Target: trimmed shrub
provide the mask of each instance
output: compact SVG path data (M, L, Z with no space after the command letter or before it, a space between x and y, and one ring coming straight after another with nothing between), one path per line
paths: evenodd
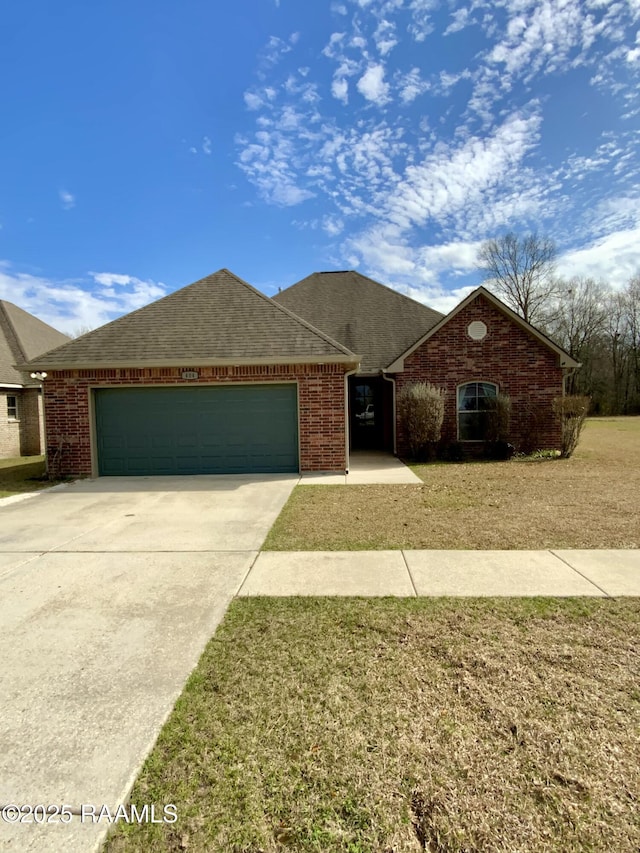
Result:
M485 440L491 442L498 442L507 443L510 436L511 404L511 400L509 396L505 394L499 394L492 398L488 398L490 408L487 413Z
M522 421L521 431L522 437L517 450L527 455L543 449L543 438L549 414L547 406L540 406L540 403L528 395L519 400L518 406Z
M445 394L444 390L425 382L416 382L406 386L398 393L397 402L400 420L407 439L411 456L415 459L423 459L432 456L436 443L440 441L444 415L444 402Z
M568 458L572 455L578 444L580 435L589 410L590 397L584 396L567 396L554 399L553 404L554 413L561 423L562 433L562 442L560 458Z

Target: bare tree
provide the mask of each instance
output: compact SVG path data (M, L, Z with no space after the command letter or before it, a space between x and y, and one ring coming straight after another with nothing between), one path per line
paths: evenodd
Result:
M624 299L626 308L628 333L630 352L630 369L632 373L632 382L634 401L634 409L637 410L640 405L640 275L636 275L628 283L624 291Z
M501 297L515 311L532 324L541 323L547 319L552 300L558 290L554 278L556 247L554 241L535 233L521 237L511 232L500 237L486 241L480 248L477 261L479 269L484 273L485 283Z
M581 371L570 376L567 388L568 394L585 393L592 394L592 384L593 362L597 355L597 345L605 329L606 317L606 302L610 291L607 285L597 282L591 278L575 277L568 281L558 280L556 284L558 289L556 309L552 319L545 325L545 331L574 358L582 363Z
M611 375L611 412L618 414L628 414L629 385L629 373L628 369L630 357L629 336L629 329L626 300L624 292L613 292L608 296L605 329L605 339L608 345L609 355L609 364Z
M73 330L70 334L70 337L74 339L82 336L93 330L93 327L86 325L80 325Z

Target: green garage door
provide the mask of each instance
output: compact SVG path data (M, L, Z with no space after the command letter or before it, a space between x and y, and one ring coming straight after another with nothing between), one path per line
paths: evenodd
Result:
M298 471L298 443L297 388L295 384L263 384L207 387L99 389L95 391L96 429L100 475L143 475L221 473L269 473Z

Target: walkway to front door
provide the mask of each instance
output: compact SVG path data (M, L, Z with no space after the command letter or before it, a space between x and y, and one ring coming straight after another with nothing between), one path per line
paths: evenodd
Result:
M423 483L410 468L390 453L383 451L351 451L350 456L348 474L314 472L302 473L300 483L304 485L311 485L322 484L326 485L395 484L418 484Z

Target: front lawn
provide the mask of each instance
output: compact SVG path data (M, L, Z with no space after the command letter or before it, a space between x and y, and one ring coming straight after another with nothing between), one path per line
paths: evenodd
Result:
M640 515L637 508L640 491L640 417L588 420L578 449L570 460L550 459L422 465L414 469L424 482L420 485L340 486L297 486L264 544L266 550L436 549L640 548Z
M4 459L0 459L0 499L16 494L35 491L54 484L45 478L45 456L30 456Z
M581 853L585 851L637 851L640 846L640 600L636 599L481 599L256 599L235 600L191 677L133 789L133 804L177 805L177 824L118 825L106 846L107 853L181 851L204 853L273 853L278 851L375 853L511 851Z

